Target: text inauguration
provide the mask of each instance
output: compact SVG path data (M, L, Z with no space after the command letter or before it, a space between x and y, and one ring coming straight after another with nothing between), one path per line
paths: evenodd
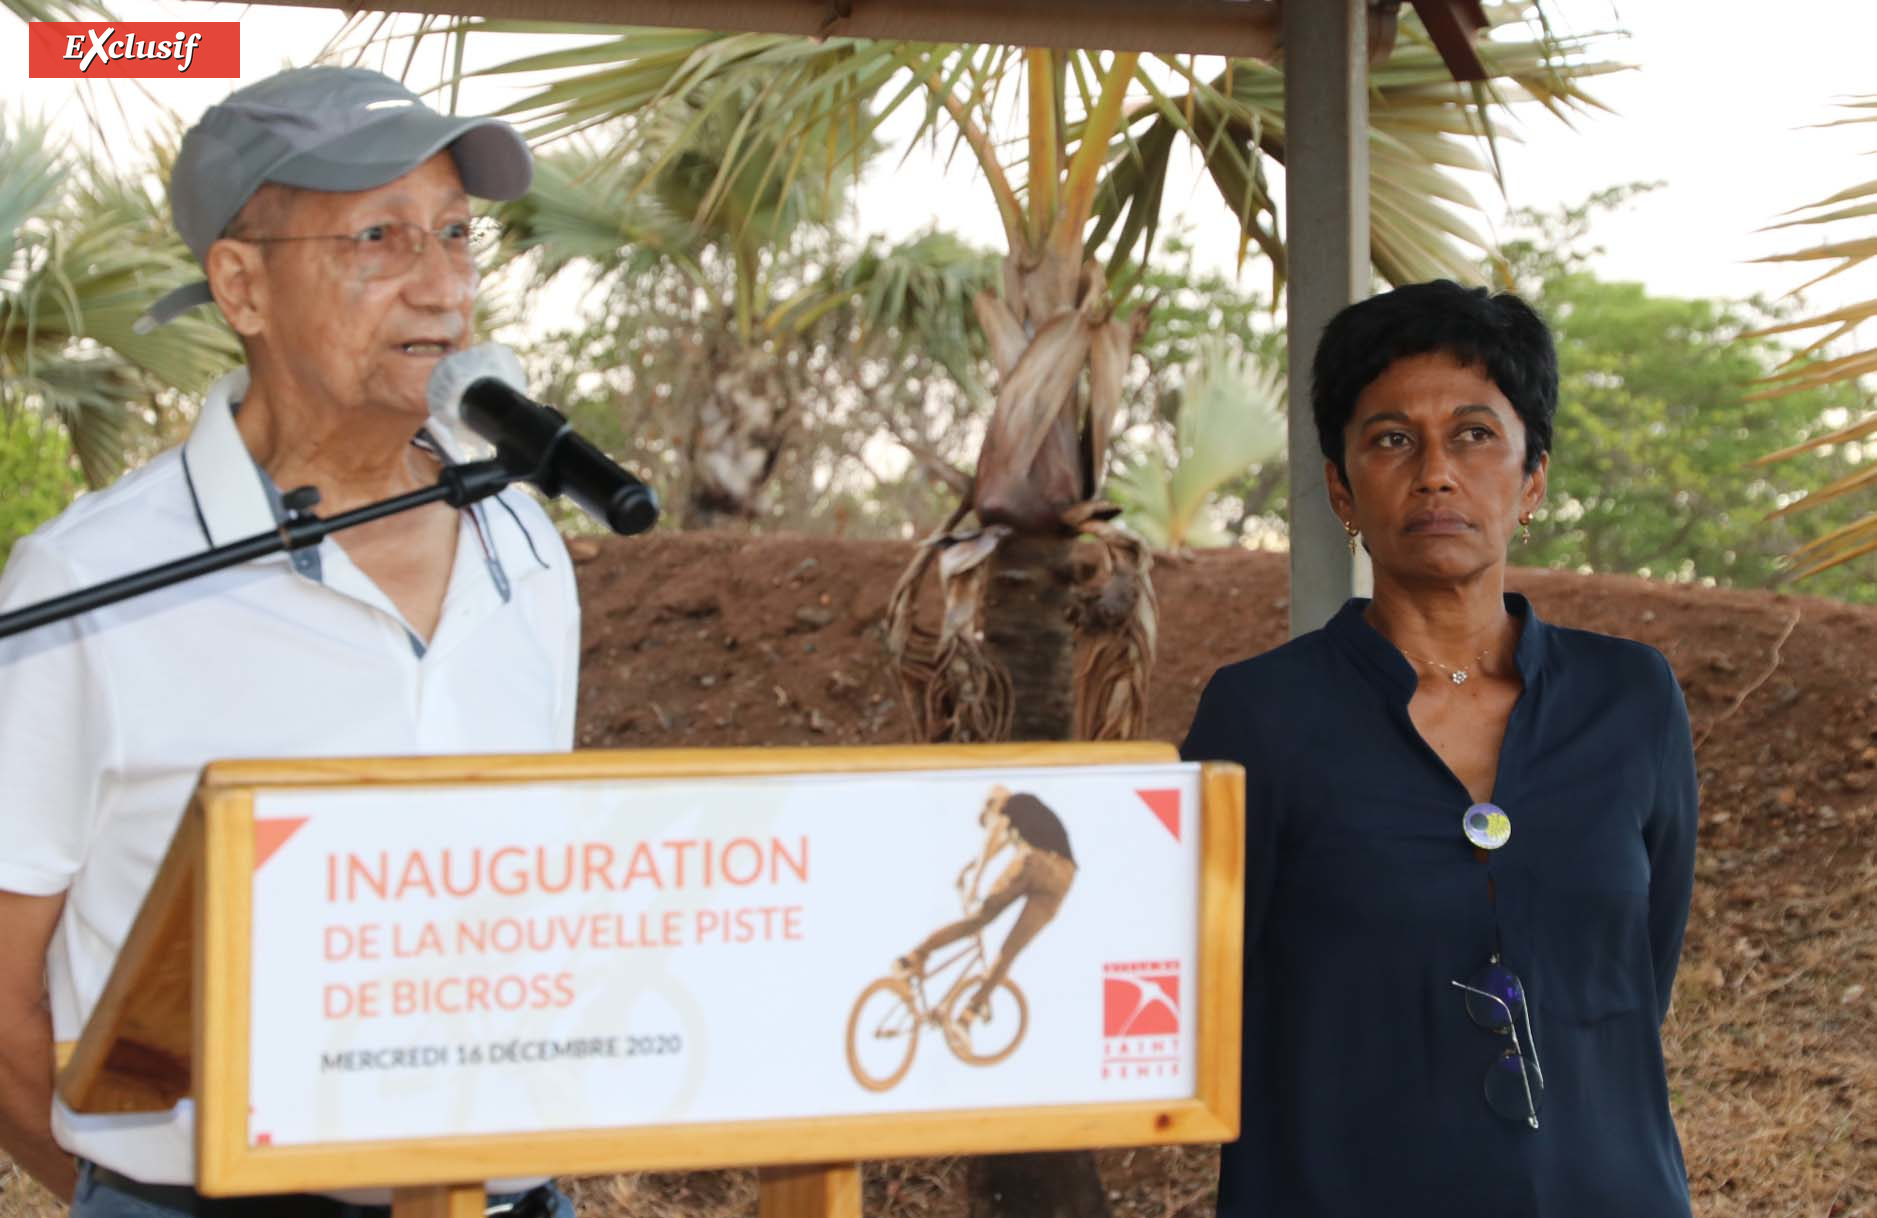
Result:
M625 844L597 841L528 846L446 847L426 850L331 853L326 858L326 900L333 904L425 898L533 895L584 892L703 890L809 882L809 842L804 834L792 840L742 836L723 841L699 838Z

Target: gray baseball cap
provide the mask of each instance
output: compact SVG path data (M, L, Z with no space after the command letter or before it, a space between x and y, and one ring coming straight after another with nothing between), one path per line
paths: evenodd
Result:
M170 199L175 227L199 262L259 187L268 182L306 189L341 192L368 190L394 181L446 148L451 151L467 193L484 199L507 200L523 196L532 182L533 158L520 132L502 119L440 115L399 82L369 69L316 66L288 70L243 88L209 109L184 137L171 172ZM136 322L137 332L146 332L213 298L204 280L168 292Z

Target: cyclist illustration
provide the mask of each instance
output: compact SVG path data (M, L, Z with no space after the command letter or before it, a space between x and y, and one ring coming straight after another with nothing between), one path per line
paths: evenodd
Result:
M993 786L978 817L986 835L977 856L962 868L955 883L965 916L933 932L897 962L892 973L869 984L854 1005L847 1028L848 1059L855 1078L870 1090L883 1091L898 1083L910 1067L921 1025L937 1026L955 1055L970 1064L987 1065L1003 1060L1015 1051L1027 1026L1027 1000L1008 974L1014 959L1057 913L1077 873L1068 836L1059 818L1036 796ZM994 962L986 969L983 930L1019 899L1024 903ZM976 896L989 864L1007 851L1011 859L982 900ZM926 983L963 963L935 1006L926 998ZM934 952L960 940L970 940L966 947L934 966L927 963Z
M922 974L931 951L980 932L1015 900L1026 901L994 962L963 1014L965 1021L983 1017L991 993L1006 975L1017 955L1055 916L1072 883L1076 870L1066 831L1058 817L1036 796L1025 793L1012 794L999 784L990 791L978 821L987 831L980 855L962 869L955 885L961 890L975 886L988 863L1007 847L1013 857L975 912L934 932L898 962L907 974Z

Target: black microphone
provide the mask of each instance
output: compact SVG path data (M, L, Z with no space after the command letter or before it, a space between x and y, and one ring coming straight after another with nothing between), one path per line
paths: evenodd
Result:
M656 522L660 510L655 492L579 434L559 411L531 400L521 391L526 379L518 360L509 348L491 342L464 350L441 359L428 381L427 395L431 416L453 428L466 428L495 446L499 458L550 497L563 495L618 534L630 535L647 531Z

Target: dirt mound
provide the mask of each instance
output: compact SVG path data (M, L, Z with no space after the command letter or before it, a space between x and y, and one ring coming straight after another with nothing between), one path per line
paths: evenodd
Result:
M1636 638L1663 650L1689 697L1704 797L1695 907L1666 1040L1672 1087L1700 1215L1877 1215L1877 610L1797 597L1532 570L1511 577L1550 621ZM582 747L793 745L904 741L908 726L882 649L884 603L911 550L906 544L683 534L582 544L580 575L587 624L579 734ZM1175 741L1184 733L1203 682L1217 665L1273 647L1286 633L1287 577L1283 556L1220 550L1158 563L1162 650L1152 690L1151 735ZM1126 1150L1103 1156L1104 1176L1123 1215L1210 1215L1212 1154ZM685 1176L589 1184L593 1212L702 1218L755 1211L747 1180ZM869 1214L951 1215L965 1212L955 1164L921 1163L878 1168L869 1183Z

